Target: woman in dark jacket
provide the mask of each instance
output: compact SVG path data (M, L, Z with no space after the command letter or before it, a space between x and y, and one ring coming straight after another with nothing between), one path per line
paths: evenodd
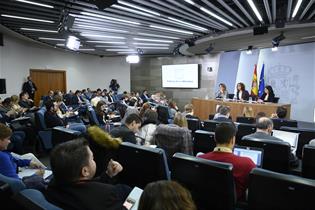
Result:
M273 91L273 88L269 85L267 86L266 86L264 90L264 94L260 97L261 100L265 102L274 102L275 95Z

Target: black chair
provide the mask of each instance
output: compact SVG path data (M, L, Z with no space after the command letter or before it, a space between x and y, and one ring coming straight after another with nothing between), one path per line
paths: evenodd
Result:
M263 163L263 168L266 169L278 172L284 173L288 173L289 169L289 159L291 152L291 147L289 143L282 141L270 140L266 140L248 137L244 136L240 142L240 146L245 146L261 148L264 150Z
M266 170L256 168L251 171L249 176L248 205L250 210L264 210L268 209L279 210L307 210L314 209L315 181L291 175L287 175L273 172Z
M303 149L302 167L302 176L306 178L308 178L315 179L315 147L310 145L305 145Z
M280 130L292 132L300 133L299 135L297 148L296 152L296 156L301 159L302 159L302 152L304 145L308 144L312 139L315 139L315 129L303 129L301 128L285 127L284 126L280 128Z
M274 97L273 103L278 103L280 98L278 97Z
M272 120L274 125L273 127L278 130L281 129L279 128L283 126L290 127L298 127L298 124L296 120L289 120L285 119L273 118Z
M141 146L126 142L125 142L120 145L117 154L117 161L123 166L124 170L120 173L118 178L120 182L128 185L132 187L136 186L143 189L147 184L154 181L163 180L169 180L170 178L168 166L165 153L162 149L146 147Z
M201 125L201 123L199 119L193 118L188 118L187 121L188 125L188 129L192 131L193 137L195 132L195 131L200 129Z
M196 130L195 133L193 144L194 150L194 155L196 156L198 152L206 153L211 151L215 148L216 144L214 136L215 136L214 132L212 132L201 130Z
M212 209L221 210L231 210L235 208L236 197L234 184L234 180L232 172L232 164L224 163L198 158L180 153L176 153L172 159L172 163L173 167L171 175L172 179L180 183L184 186L190 191L195 202L197 206L198 210L208 210Z
M168 119L170 118L169 113L169 108L166 106L158 105L160 106L157 106L158 119L159 121L160 122L164 124L168 124Z
M203 122L203 126L202 130L211 131L209 132L214 132L217 125L221 123L220 122L213 120L206 120L204 121Z
M242 139L245 136L256 132L256 125L251 124L239 123L237 126L236 140L236 144L240 144L239 143Z
M256 123L256 119L252 117L242 117L240 116L236 118L236 122L243 123L251 124L255 124Z
M230 99L233 99L235 94L228 94L228 98Z
M209 115L208 119L211 120L213 120L214 116L214 114L209 114Z
M81 132L72 130L62 127L61 127L57 126L59 127L54 127L52 130L52 142L53 146L57 146L55 145L68 141L78 138L81 134Z

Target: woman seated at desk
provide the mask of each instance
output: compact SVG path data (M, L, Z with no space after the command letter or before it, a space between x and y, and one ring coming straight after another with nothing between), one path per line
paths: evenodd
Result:
M275 95L273 91L273 88L269 85L265 87L263 95L260 97L259 101L270 102L274 102Z
M244 83L241 83L241 82L237 84L237 95L236 93L237 100L247 100L245 101L249 100L249 93L246 89L245 91L245 87Z
M228 91L226 89L226 85L224 83L220 83L219 85L219 89L216 94L216 98L220 98L227 99L228 97Z

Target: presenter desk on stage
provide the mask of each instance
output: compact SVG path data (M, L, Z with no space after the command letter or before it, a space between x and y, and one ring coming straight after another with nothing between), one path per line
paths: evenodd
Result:
M209 118L209 114L213 114L216 113L216 109L217 105L225 105L230 107L231 109L231 116L234 122L235 120L236 122L236 117L241 116L242 116L243 111L244 107L250 106L253 108L254 114L255 115L259 112L264 112L268 115L266 116L271 116L272 113L276 113L277 107L282 106L286 107L287 109L287 119L291 119L290 118L291 105L289 104L264 103L251 102L241 102L226 100L208 99L193 98L192 103L194 107L194 115L198 116L201 120L206 120Z

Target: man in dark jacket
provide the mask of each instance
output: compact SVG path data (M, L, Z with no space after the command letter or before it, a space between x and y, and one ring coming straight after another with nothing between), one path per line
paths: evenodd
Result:
M27 79L27 81L23 84L22 89L23 92L27 92L32 100L34 100L35 90L36 92L37 88L35 84L32 80L31 76L28 76Z

